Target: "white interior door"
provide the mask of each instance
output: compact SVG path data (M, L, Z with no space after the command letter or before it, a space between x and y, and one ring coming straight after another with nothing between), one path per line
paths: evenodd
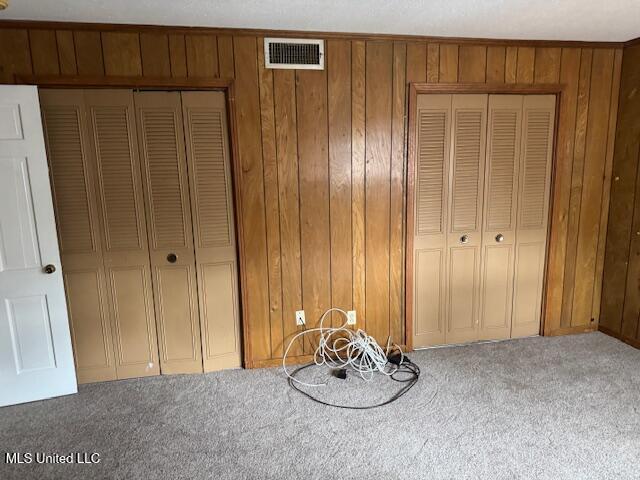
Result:
M28 402L77 392L76 379L50 187L41 120L37 88L32 86L6 86L0 86L0 406Z

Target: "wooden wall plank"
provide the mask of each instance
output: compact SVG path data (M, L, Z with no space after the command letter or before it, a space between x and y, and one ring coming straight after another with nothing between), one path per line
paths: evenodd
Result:
M389 315L389 333L393 342L404 344L404 243L404 217L405 177L404 167L405 139L406 57L406 44L399 42L393 43L392 114L390 188L390 263L389 278L390 286Z
M352 269L352 246L351 137L351 42L343 40L329 40L327 44L327 65L328 113L330 121L328 125L330 210L331 294L331 305L347 311L352 309L353 300L352 289L353 280ZM341 315L334 315L331 322L335 327L345 322Z
M188 77L218 77L218 55L217 38L213 35L208 35L194 34L185 36L185 41Z
M439 81L441 83L454 83L458 81L458 45L448 44L440 44L440 58Z
M231 36L218 36L218 53L219 73L221 78L234 78L235 74L233 60L233 42ZM260 49L262 51L262 55L264 58L264 50ZM259 42L264 41L263 39L259 39Z
M635 195L629 245L628 250L629 252L625 286L620 332L621 336L626 338L637 339L640 332L640 226L640 191L638 187L640 184L640 169L638 169L636 181ZM636 158L636 162L640 161L640 150Z
M283 319L283 336L286 347L291 339L298 331L295 321L295 311L302 309L302 293L300 235L300 207L298 173L296 98L295 72L291 70L274 70L274 113L276 135L281 247L282 305ZM298 342L292 347L291 355L302 355L302 343Z
M593 51L592 49L583 49L581 55L581 61L579 77L573 161L567 229L567 238L562 310L561 317L561 327L568 327L573 325L572 320L577 245L579 230L579 223L581 207L582 187L584 168L589 101Z
M186 51L184 35L176 34L169 34L169 42L170 64L172 77L187 77L187 70Z
M60 71L58 56L56 35L54 30L46 30L36 29L29 31L30 48L32 53L33 70L36 75L58 75Z
M507 46L505 54L505 83L511 84L516 83L517 79L517 71L518 51L518 47L512 46Z
M105 74L113 76L142 76L142 65L139 34L135 33L121 32L102 32L102 44L104 59Z
M562 96L559 109L553 199L554 199L551 222L551 230L549 244L554 246L549 249L548 274L548 285L553 286L547 289L547 293L545 309L546 314L545 333L561 328L561 321L565 267L567 234L574 146L578 89L578 80L580 76L580 66L581 50L577 48L563 48L561 55L561 64L560 81L567 86Z
M0 29L0 64L2 69L0 72L0 77L4 83L14 83L14 75L28 75L33 73L29 43L29 38L27 30L9 29Z
M105 71L103 56L101 36L100 32L94 31L74 31L74 41L76 53L77 66L79 75L98 76L104 75Z
M429 43L427 47L427 77L426 81L430 83L438 83L439 79L440 48L439 44L433 43ZM410 62L408 57L407 58L407 68Z
M366 290L367 330L369 334L382 340L389 335L389 232L390 210L390 183L389 178L391 147L392 91L393 79L392 75L393 59L392 45L388 42L367 42L366 76L375 80L366 84L366 172L365 176L366 194Z
M167 34L145 32L140 34L140 44L142 60L142 71L145 76L166 77L171 77L171 69L169 49L169 40Z
M588 120L582 188L581 211L577 244L573 307L571 324L575 326L580 325L590 325L592 321L592 309L596 262L599 233L605 163L614 63L614 51L610 49L594 49Z
M626 288L628 263L630 258L630 247L631 237L639 230L633 229L634 205L637 201L638 163L640 152L640 124L637 120L640 116L640 96L637 91L637 87L640 83L640 46L625 48L622 61L619 110L614 152L611 193L611 202L607 232L600 319L600 324L616 333L621 333L623 310Z
M536 48L535 55L534 78L534 83L539 84L554 84L558 83L560 71L561 55L561 48L545 48Z
M76 75L78 72L77 67L76 56L73 32L68 30L60 30L56 32L56 37L58 48L58 57L60 68L60 73L63 75Z
M258 58L263 159L264 171L265 206L268 276L270 335L272 356L279 357L283 355L283 347L282 284L279 199L277 154L275 124L274 99L273 70L265 68L264 49L257 48ZM219 45L225 45L219 52L226 51L225 55L230 53L225 41ZM233 71L233 64L230 68L225 65L225 72L221 75L229 74L229 70ZM263 39L258 39L258 46L262 43ZM233 50L231 46L231 55Z
M486 81L489 83L505 83L506 50L506 46L489 46L487 49L487 56Z
M458 81L461 83L485 83L486 79L487 61L487 47L482 45L477 46L473 45L461 45L459 48L459 66Z
M406 70L407 82L423 82L427 81L427 43L414 43L412 42L407 44L407 50L406 54L407 58Z
M245 297L246 301L244 316L245 327L251 332L249 347L249 358L254 361L271 358L268 287L268 276L264 196L264 186L260 116L260 106L257 63L257 46L255 37L239 36L234 38L235 64L236 75L235 88L236 122L240 171L234 173L240 175L239 182L241 188L239 194L240 200L239 211L242 224L244 251L244 273L241 283L252 294Z
M351 129L352 143L352 200L353 270L353 307L357 311L359 328L367 329L366 292L366 266L365 229L366 213L365 204L366 120L365 112L366 76L366 46L364 41L352 41L352 82L351 86L352 112L352 125ZM406 53L409 55L409 45Z
M529 84L533 83L534 77L535 47L518 47L518 52L516 72L516 82L522 84Z
M307 328L313 328L317 326L322 315L331 305L331 246L329 200L328 116L327 111L327 70L298 70L296 74L296 90L300 207L302 277L303 306L305 311ZM316 349L309 342L305 347L305 353L311 354Z

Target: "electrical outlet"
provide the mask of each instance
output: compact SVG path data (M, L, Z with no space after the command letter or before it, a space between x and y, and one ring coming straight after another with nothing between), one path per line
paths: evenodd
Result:
M357 318L356 317L356 312L355 310L351 310L347 312L347 324L350 325L355 325L356 323Z
M305 314L304 310L303 310L296 311L296 315L295 313L296 319L296 325L301 326L305 325L306 323Z

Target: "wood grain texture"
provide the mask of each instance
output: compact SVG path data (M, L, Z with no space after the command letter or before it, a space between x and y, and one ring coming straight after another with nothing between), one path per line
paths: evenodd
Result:
M169 36L169 49L171 73L173 77L187 77L187 68L186 53L185 40L183 35L173 34Z
M14 75L27 74L33 74L28 30L0 29L0 72L3 83L14 83Z
M188 76L195 77L218 76L218 56L217 37L209 35L186 35L185 40L186 55Z
M60 73L63 75L75 75L78 73L74 40L73 33L72 31L64 30L58 30L56 34L58 57L60 68Z
M36 75L56 75L60 73L60 69L58 59L56 33L52 30L30 30L29 35L30 46L32 53L33 70Z
M171 77L171 66L169 48L169 40L167 35L154 33L140 33L140 43L142 62L142 68L144 76L165 77Z
M142 64L139 35L134 33L110 32L104 32L102 35L102 46L104 57L104 66L106 75L123 76L142 76Z
M105 74L105 69L104 65L101 36L100 32L90 31L74 31L74 41L76 53L77 66L79 75L92 75L101 76Z
M458 68L459 64L458 55L458 45L446 44L440 44L440 58L439 81L441 83L454 83L458 81Z
M516 73L516 83L527 84L533 83L534 75L535 48L531 47L518 47Z
M459 49L459 76L458 81L461 83L485 83L486 79L487 61L487 46L477 46L461 45Z
M560 72L561 50L560 48L536 48L535 55L534 78L534 83L553 84L558 82Z
M490 83L505 83L506 52L506 47L502 46L489 46L487 49L487 54L486 81Z
M512 46L507 46L505 54L505 83L511 84L516 83L517 79L518 47Z
M427 81L427 71L428 55L427 44L423 43L408 43L406 47L407 52L406 53L407 60L406 67L407 82L423 82ZM436 58L434 57L432 61Z
M233 51L233 41L231 36L218 36L218 60L220 77L225 78L235 78L235 72L233 60L234 56ZM258 49L262 51L261 55L264 57L264 49ZM259 45L263 40L264 39L259 39Z

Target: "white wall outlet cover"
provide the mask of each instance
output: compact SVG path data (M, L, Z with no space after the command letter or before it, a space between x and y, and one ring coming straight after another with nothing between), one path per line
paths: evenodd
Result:
M300 326L306 324L305 314L304 310L303 310L296 311L296 315L295 313L296 319L296 325Z
M351 310L347 312L347 324L350 325L355 325L357 320L356 313L356 311L355 310Z

